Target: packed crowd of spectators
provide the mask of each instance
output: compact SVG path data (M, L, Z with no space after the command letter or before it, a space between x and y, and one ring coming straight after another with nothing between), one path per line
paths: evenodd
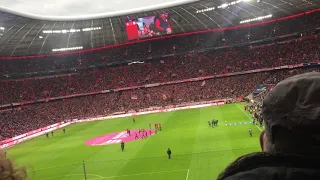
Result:
M70 55L47 57L40 57L29 59L1 60L0 63L0 74L7 74L32 72L47 71L68 68L81 67L85 67L96 64L105 64L139 58L145 59L147 57L189 51L202 48L214 47L218 47L245 42L249 42L253 41L286 34L303 31L312 28L320 27L319 16L320 12L318 10L317 12L291 19L278 21L267 24L263 24L256 26L251 26L227 30L196 34L185 36L179 36L151 41L136 43L99 50L86 53L82 53Z
M124 66L112 67L107 66L71 72L57 76L4 80L0 80L0 105L26 101L34 101L45 98L92 92L164 82L243 71L255 69L297 64L305 62L318 61L320 57L320 41L317 35L277 43L273 42L252 46L231 47L197 53L190 53L189 51L211 47L225 47L230 44L234 44L272 37L319 27L319 12L317 12L296 18L262 25L236 29L189 35L125 45L106 49L73 55L57 56L28 59L0 60L0 75L6 74L56 70L60 69L82 67L99 64L103 64L139 58L144 59L144 63ZM242 97L250 93L257 84L264 83L274 84L287 77L307 71L312 71L318 68L306 68L308 69L282 70L212 79L208 80L159 86L148 88L141 88L133 90L119 91L108 93L19 106L12 109L0 108L0 140L7 138L68 119L90 117L109 114L122 111L136 110L153 106L163 106L193 101L201 101L217 99ZM145 60L158 55L179 53L180 52L189 52L182 55L176 55L151 61Z
M202 101L217 99L243 97L249 94L254 88L258 84L271 81L276 82L288 77L305 72L319 70L319 68L303 68L292 70L281 70L234 76L210 79L211 80L183 83L132 90L122 91L96 95L80 97L34 104L17 107L13 109L2 109L0 112L0 140L1 140L39 128L69 119L91 117L95 117L101 115L107 115L116 112L126 112L133 110L137 111L140 109L155 106L162 106L180 104L185 102Z
M59 97L74 94L87 93L104 90L136 86L169 81L180 80L205 76L250 70L262 68L275 67L286 65L291 65L319 60L320 56L320 37L313 36L299 40L294 40L284 43L272 44L255 47L248 47L232 48L216 51L207 52L199 54L191 54L180 56L175 56L160 60L131 65L112 68L108 67L97 69L91 69L78 72L57 77L37 78L30 78L15 80L6 80L0 81L0 104L5 104L42 99L52 97Z

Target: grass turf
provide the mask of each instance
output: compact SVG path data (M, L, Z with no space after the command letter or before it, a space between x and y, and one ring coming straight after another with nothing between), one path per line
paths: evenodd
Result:
M88 180L95 179L103 179L126 180L133 179L148 180L185 180L216 179L217 175L232 161L238 157L245 154L256 151L260 151L258 140L260 129L252 124L245 124L233 126L225 126L225 120L229 123L244 122L249 122L249 116L243 112L243 103L211 107L147 115L135 117L137 123L133 124L132 118L125 118L76 124L66 127L66 134L63 134L62 130L58 130L54 133L54 137L49 138L42 136L27 142L18 145L7 150L9 156L16 160L18 164L24 165L29 164L32 169L29 173L32 178L36 180L44 180L48 179L55 180L80 180L84 179L83 166L82 161L85 161ZM83 142L94 137L114 132L123 131L127 128L133 129L148 128L148 123L162 123L163 130L157 134L143 140L133 141L126 143L125 152L121 152L119 144L104 146L85 146ZM209 128L207 121L213 118L219 119L219 127ZM168 160L166 153L167 148L171 148L172 152L172 159ZM253 131L253 137L249 137L248 130L250 127Z

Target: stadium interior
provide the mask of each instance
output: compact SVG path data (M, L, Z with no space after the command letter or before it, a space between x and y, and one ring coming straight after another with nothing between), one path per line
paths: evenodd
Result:
M172 7L123 15L90 19L62 20L30 17L0 9L0 150L5 151L20 164L27 164L29 176L36 180L81 179L119 179L126 180L130 178L179 180L216 179L218 174L233 160L246 153L260 151L258 141L259 134L263 129L263 119L260 113L263 98L277 83L289 77L307 72L320 72L320 0L202 0ZM85 141L102 135L125 131L126 130L150 129L150 135L142 140L126 142L124 154L119 149L121 141L105 141L101 144L85 145ZM220 123L218 127L209 127L207 122L217 118ZM168 163L166 156L167 147L172 150L172 162ZM248 137L247 130L250 126L253 131L253 138ZM162 128L152 128L159 123Z

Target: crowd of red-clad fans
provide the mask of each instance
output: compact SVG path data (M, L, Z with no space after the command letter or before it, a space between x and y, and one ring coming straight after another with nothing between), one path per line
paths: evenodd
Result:
M302 38L291 37L281 41L266 41L253 45L242 45L238 47L227 47L228 45L254 41L291 33L298 32L319 27L319 12L283 21L278 21L268 24L231 30L177 37L134 44L74 55L57 56L29 59L0 60L0 105L8 104L26 101L35 101L41 99L130 87L173 81L233 72L239 72L256 69L298 64L306 62L319 61L320 55L320 41L316 31L302 34ZM279 70L211 79L203 81L199 81L166 85L146 88L113 92L26 105L0 109L0 140L24 133L39 128L69 119L91 117L132 110L137 110L154 106L164 106L193 101L201 101L225 98L235 98L247 95L252 91L255 86L261 83L269 83L273 84L289 76L308 71L318 70L320 68L301 68L292 70ZM8 80L7 74L47 71L69 68L86 67L98 64L104 64L99 68L88 68L48 77L38 77ZM139 63L123 66L114 67L104 65L130 59L143 58ZM191 51L211 47L224 47L217 50L208 50L196 53ZM154 59L157 55L172 54L171 56ZM149 62L148 57L154 57Z
M293 65L305 62L319 61L320 55L320 37L314 36L296 40L292 40L286 43L270 44L264 46L231 48L218 51L214 51L197 54L190 54L179 56L174 56L166 59L131 65L111 68L107 67L99 69L92 69L80 71L58 77L49 77L41 79L37 78L30 78L15 80L6 80L0 81L0 104L7 104L25 101L30 101L52 97L59 97L73 94L86 93L110 89L114 89L163 82L193 78L201 76L206 76L264 68L286 65Z
M0 140L1 140L39 128L69 119L89 117L94 117L100 115L106 115L115 112L119 112L132 110L136 110L153 106L162 106L178 104L185 102L198 101L202 101L225 98L234 98L246 95L252 91L257 84L264 83L275 83L287 77L305 72L319 70L319 68L301 68L290 70L280 70L235 76L218 78L202 81L184 83L132 90L109 93L61 100L28 105L23 106L12 109L8 109L0 111Z

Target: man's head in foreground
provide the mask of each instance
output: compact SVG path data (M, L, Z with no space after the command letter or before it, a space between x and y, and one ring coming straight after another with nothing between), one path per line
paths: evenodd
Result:
M266 97L263 102L262 114L265 124L265 133L262 133L261 144L263 151L267 152L288 153L292 154L309 155L320 156L320 73L307 73L300 75L291 77L279 83Z
M320 73L315 72L298 75L288 78L281 82L267 95L263 101L262 110L262 116L264 120L265 128L260 137L260 144L263 152L251 154L241 157L229 165L225 171L219 175L218 180L240 180L262 179L269 180L274 179L297 180L320 179L320 87Z
M27 179L27 175L26 170L25 168L19 168L15 167L14 163L9 159L7 159L5 153L4 154L1 150L0 153L0 180L25 180Z

